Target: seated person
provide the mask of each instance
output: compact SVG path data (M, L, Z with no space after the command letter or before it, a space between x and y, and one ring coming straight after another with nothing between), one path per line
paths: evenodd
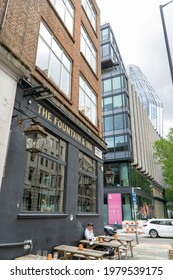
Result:
M91 241L95 241L96 239L96 237L94 235L93 228L93 224L91 223L89 223L86 228L84 234L84 235L86 239L87 240Z

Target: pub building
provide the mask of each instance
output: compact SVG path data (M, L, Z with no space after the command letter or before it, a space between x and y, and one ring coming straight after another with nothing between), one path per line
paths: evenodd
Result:
M73 115L67 115L52 102L46 98L36 102L32 94L28 97L24 97L23 80L21 79L18 86L12 118L10 139L5 174L2 182L1 197L1 217L1 244L3 239L4 243L9 243L9 246L0 248L0 259L13 258L21 254L23 250L21 246L10 247L10 243L16 243L17 241L32 240L33 250L44 249L51 251L54 246L60 244L70 244L77 245L79 241L83 236L83 232L86 225L89 221L94 222L96 233L103 233L103 152L105 152L106 146L102 140L90 135L84 128L79 126ZM36 126L36 130L32 129L31 126ZM41 137L36 136L39 132Z
M61 1L60 7L55 0L21 1L11 0L8 6L4 0L0 17L2 23L0 35L0 80L2 92L0 98L0 132L0 146L1 150L0 169L0 259L13 259L30 251L35 254L37 250L47 250L51 253L55 246L63 244L77 245L82 237L86 225L91 221L94 225L95 234L102 234L104 226L103 209L103 156L108 147L102 137L101 86L100 51L100 13L96 1L73 0ZM14 14L19 18L16 22ZM88 45L87 54L85 51Z

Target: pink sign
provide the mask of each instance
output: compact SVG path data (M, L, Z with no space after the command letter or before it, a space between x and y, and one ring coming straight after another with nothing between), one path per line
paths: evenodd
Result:
M118 224L122 224L122 209L121 194L119 193L109 193L108 196L108 224L114 224L114 222L118 222Z

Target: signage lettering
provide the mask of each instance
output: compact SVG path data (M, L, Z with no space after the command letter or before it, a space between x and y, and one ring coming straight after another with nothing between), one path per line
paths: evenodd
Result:
M50 122L54 124L54 126L58 127L61 130L65 133L67 134L78 142L80 143L87 148L92 151L93 149L93 147L91 143L89 142L75 131L65 123L61 120L55 116L50 112L42 106L39 103L38 106L38 114L45 118Z

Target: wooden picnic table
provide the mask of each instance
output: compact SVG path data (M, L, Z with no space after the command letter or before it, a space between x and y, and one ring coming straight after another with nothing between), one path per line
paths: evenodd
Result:
M92 242L88 240L84 239L85 240L80 240L80 242L82 245L87 247L88 248L94 249L95 248L98 246L106 247L110 247L110 246L114 248L114 251L115 255L118 255L118 259L121 259L121 256L119 248L121 245L117 243L111 244L109 243L111 242L105 242L105 241L101 243L98 241L92 241Z
M81 257L85 257L85 259L89 260L93 259L98 260L102 260L105 253L106 252L100 251L89 249L83 248L83 250L78 250L78 247L67 245L61 245L54 247L54 250L59 252L60 253L64 252L63 253L63 257L61 257L62 260L66 260L70 258L75 256L79 258Z
M104 241L108 241L108 242L112 241L116 241L120 243L121 245L130 249L131 255L133 258L133 248L132 243L133 239L128 237L122 236L124 237L118 237L120 236L116 237L112 236L111 236L102 235L98 236L98 238L102 238ZM112 247L112 242L111 245Z

